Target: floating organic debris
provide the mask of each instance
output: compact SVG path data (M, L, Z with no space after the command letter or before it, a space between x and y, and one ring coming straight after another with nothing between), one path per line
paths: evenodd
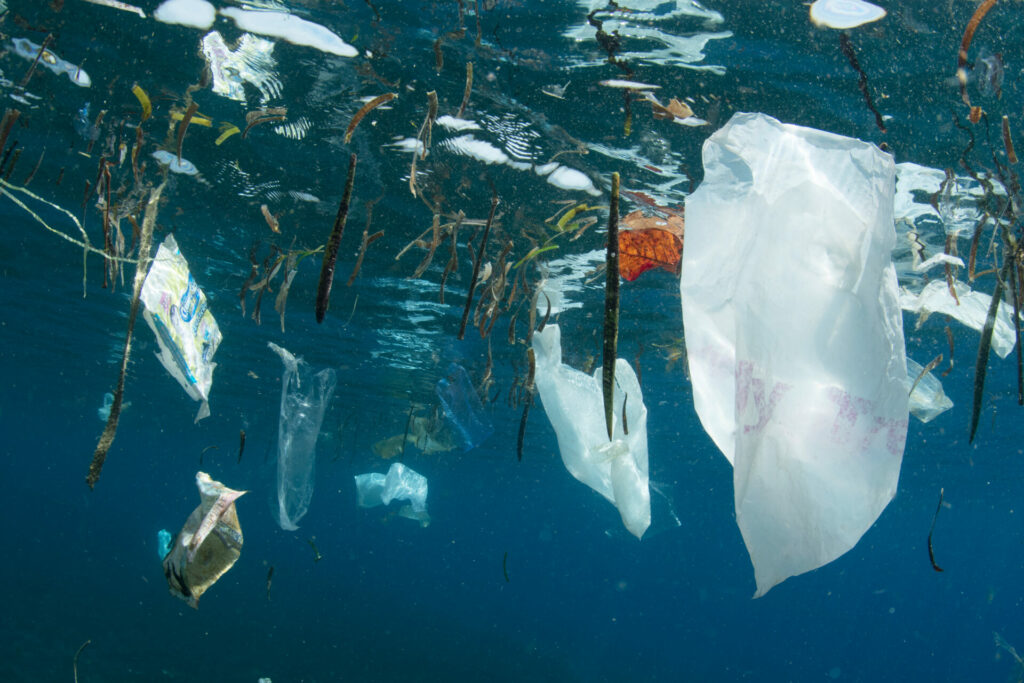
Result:
M274 573L274 567L275 566L271 565L268 570L266 581L266 598L269 602L271 598L271 593L272 581Z
M989 10L996 4L997 0L985 0L975 10L965 29L957 57L957 77L960 87L960 91L963 102L969 109L969 120L973 123L978 123L983 112L981 107L973 106L967 91L968 72L967 74L968 52L975 32Z
M215 139L215 145L219 146L227 139L233 135L238 134L241 132L239 128L232 124L224 123L220 125L221 134Z
M366 102L353 116L345 131L344 138L344 143L348 144L356 127L366 114L377 107L391 101L397 97L397 93L388 92L373 98Z
M679 275L683 245L684 221L681 215L671 214L665 219L644 216L639 209L621 219L623 229L619 231L620 273L625 280L632 281L651 268L661 268L675 275Z
M277 216L271 214L266 204L262 204L260 208L261 212L271 231L275 233L280 234L279 222Z
M612 176L612 183L607 234L605 308L603 331L603 359L602 384L605 418L609 441L613 440L614 426L614 405L615 371L617 356L619 301L619 268L618 207L620 180L617 171Z
M78 683L78 671L77 667L79 658L82 652L87 646L91 644L91 639L86 639L76 651L73 659L73 663L74 683ZM997 636L998 639L998 633Z
M243 428L240 432L239 443L239 447L237 459L237 463L241 462L244 451L246 439L246 433Z
M944 571L937 563L934 555L932 539L937 518L943 503L943 499L944 489L940 489L939 500L933 518L928 536L927 543L929 558L933 570L937 572L942 572Z
M334 225L325 247L316 301L316 321L321 324L329 306L329 299L336 265L337 255L349 210L356 166L357 155L353 153L350 157L347 180Z
M859 65L854 49L850 40L846 33L840 33L839 37L841 50L851 66L857 73L859 78L858 84L868 108L874 115L877 126L882 133L887 133L882 116L875 106L868 87L868 81L867 76Z
M428 100L428 111L418 133L413 149L409 185L412 195L417 197L416 172L417 158L425 159L432 140L432 127L437 117L438 103L436 91L430 91L426 93Z
M152 105L147 93L142 87L137 84L134 84L131 90L138 100L142 108L141 121L145 121L152 115Z
M152 238L161 195L164 188L163 183L152 190L146 205L145 214L139 239L139 259L137 263L129 312L127 330L124 343L118 379L108 420L95 450L86 481L92 490L100 476L108 452L115 438L122 404L127 367L131 351L131 341L138 312L143 285L146 279L151 261L150 253L152 245Z
M463 98L457 113L457 118L461 119L464 113L469 101L472 89L473 79L473 62L467 62L466 67L466 78Z
M245 139L250 129L257 125L270 122L285 121L287 113L287 107L277 107L273 108L267 108L249 112L245 115L247 124L242 133L242 138Z
M457 339L463 340L480 271L481 264L494 218L495 212L499 202L497 194L493 194L492 197L490 210L481 241L475 260L464 310Z

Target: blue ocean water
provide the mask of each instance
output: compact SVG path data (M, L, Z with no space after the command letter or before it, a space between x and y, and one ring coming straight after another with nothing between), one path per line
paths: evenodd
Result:
M146 18L95 1L0 2L0 109L21 111L6 141L4 177L50 203L0 194L0 357L6 388L0 397L0 491L4 502L0 681L69 681L76 652L79 681L557 680L561 681L812 680L1021 680L1024 669L1009 648L1022 647L1024 532L1016 507L1024 484L1015 354L990 360L977 437L968 441L979 333L955 321L904 315L908 354L923 364L942 352L942 385L955 407L926 424L911 418L897 496L853 550L820 569L787 580L755 601L753 571L735 520L731 467L700 426L686 372L678 278L657 269L622 287L619 354L639 368L648 418L654 524L641 542L626 532L616 508L568 474L539 400L529 414L521 461L515 452L522 408L510 406L509 393L526 372L527 302L508 341L512 311L502 311L486 340L473 325L457 339L480 229L494 193L502 202L485 261L519 261L553 229L545 220L569 202L594 204L595 225L524 266L533 285L545 273L562 287L554 308L570 365L601 364L605 208L612 171L622 174L623 210L679 206L702 179L701 144L737 111L763 112L782 120L886 145L897 160L969 177L1008 167L999 123L1003 115L1020 140L1023 7L999 2L980 23L969 51L966 91L988 116L972 126L955 77L959 45L977 4L960 1L888 3L884 20L846 31L887 131L880 131L834 29L814 27L802 3L673 0L619 4L493 0L481 2L214 2L214 6L282 10L328 28L359 52L350 58L273 37L272 64L251 55L233 65L239 100L204 85L201 39L215 29L233 49L244 32L225 14L208 30L155 21L153 0L137 2ZM118 434L95 490L84 481L103 424L97 413L118 380L134 267L125 265L124 282L104 289L101 257L89 255L84 299L82 251L41 225L81 238L65 207L101 247L103 216L93 192L101 156L110 161L112 203L138 202L131 155L142 113L135 83L153 103L138 158L143 186L162 180L153 151L177 148L177 112L190 96L199 106L181 147L199 175L170 174L153 241L173 233L223 333L207 418L194 424L196 406L156 359L157 338L137 320ZM312 503L295 532L278 526L276 470L282 368L268 341L338 374L338 386L320 428ZM158 553L158 531L176 533L198 502L196 471L248 493L236 503L245 541L238 562L193 608L169 595ZM313 249L328 240L352 151L359 156L352 204L326 320L314 321L320 254L299 262L282 322L274 308L283 272L262 299L262 323L252 320L257 292L238 302L254 261L263 278L272 250ZM358 509L353 475L389 469L376 444L417 430L426 433L394 456L429 479L429 526L399 516L396 506ZM475 449L423 447L441 418L435 386L454 361L480 386L495 432ZM462 118L478 128L434 127L430 154L417 162L418 197L409 192L412 149L434 91L440 116L458 113L469 61L475 78ZM465 212L456 270L439 302L449 243L417 278L435 211L448 223ZM705 126L656 119L638 94L627 100L608 78L658 85L658 99L685 98ZM610 64L586 18L619 29L623 69ZM45 42L49 53L72 66L62 73L18 54L13 39ZM266 121L216 143L226 124L246 129L246 112L287 106L287 121ZM399 97L363 118L346 144L346 130L363 100L386 92ZM583 184L559 187L537 169L548 162L576 172ZM357 278L348 286L364 229L385 234L368 248ZM938 573L929 562L928 536L941 488L943 500L932 539ZM260 206L277 217L280 233L271 232ZM978 261L992 263L988 231ZM973 285L992 294L991 273Z

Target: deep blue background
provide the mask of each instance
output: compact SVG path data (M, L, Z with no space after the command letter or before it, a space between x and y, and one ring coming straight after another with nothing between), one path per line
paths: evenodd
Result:
M544 158L571 146L566 137L649 154L658 140L684 159L687 174L699 182L701 142L734 111L753 111L889 145L898 160L953 168L968 140L952 123L965 112L950 76L971 3L909 3L878 24L849 32L890 132L877 131L833 31L814 29L800 3L722 2L715 6L733 37L708 42L706 63L726 66L725 75L633 62L637 80L662 84L664 97L691 95L721 101L713 126L693 129L657 121L635 103L632 138L623 137L621 96L594 83L621 75L611 66L577 67L602 55L593 41L569 42L561 33L584 22L587 8L567 2L499 2L482 15L483 45L467 40L445 42L445 66L437 73L432 41L456 25L456 3L378 2L380 24L366 3L293 2L365 52L382 79L401 80L394 108L366 118L347 148L340 137L360 98L387 89L348 61L280 42L275 51L291 117L309 116L314 131L301 143L259 129L214 147L215 131L191 127L184 148L204 179L174 178L167 192L156 239L173 230L224 332L207 420L193 426L194 406L155 360L153 334L139 321L118 436L96 491L83 482L102 425L95 412L116 380L130 286L103 291L99 259L90 258L88 298L81 297L81 254L0 197L0 434L0 499L5 504L0 569L0 681L70 680L72 655L85 639L78 677L84 681L239 681L436 680L909 680L1018 680L1022 670L993 643L993 631L1024 648L1020 497L1024 476L1013 358L992 361L979 434L972 446L966 439L978 334L955 325L955 369L942 383L956 407L926 426L912 419L897 497L853 551L820 570L787 581L754 602L753 572L734 521L731 470L699 426L682 364L670 368L658 346L682 339L677 280L659 271L623 286L620 356L639 360L649 418L651 476L670 500L683 526L661 523L640 543L624 531L614 508L566 473L541 406L532 411L521 464L514 448L520 413L505 406L504 393L524 362L523 344L508 347L504 315L491 338L498 392L491 440L467 454L407 455L405 463L430 478L429 528L380 510L358 510L351 476L388 467L369 450L373 442L403 431L410 399L427 405L450 360L481 377L488 348L475 332L455 341L470 266L464 257L445 308L432 304L445 257L440 254L420 282L408 280L422 251L396 262L393 255L430 224L430 211L407 192L408 156L380 146L414 134L425 111L425 90L437 89L447 114L461 101L465 60L473 59L478 77L467 117L514 115L539 134ZM1 94L24 114L15 136L26 151L10 180L20 183L44 146L47 155L30 189L80 215L83 185L96 171L71 123L85 101L134 126L131 84L139 81L155 100L145 156L163 139L168 107L199 74L198 32L70 0L58 14L45 3L12 2L0 32L40 42L48 29L58 55L85 64L94 82L88 91L41 69L27 87L42 99L30 110ZM268 199L242 197L223 166L235 160L256 180L319 195L320 205L283 204L281 247L322 243L334 217L349 150L361 154L356 194L328 320L318 328L311 313L320 259L305 261L291 293L284 335L269 298L261 327L239 315L238 298L253 240L271 238L257 207ZM274 519L274 474L281 367L267 340L339 373L339 387L324 422L313 503L298 532L281 532ZM203 470L232 487L251 491L237 505L246 540L240 561L193 610L168 595L155 547L159 528L177 529L198 501L193 479L203 452ZM504 203L504 236L513 238L556 210L553 200L590 198L554 189L532 174L435 153L422 167L445 191L445 210L485 216L492 183ZM983 103L1021 128L1021 5L999 4L974 38L1007 63L1002 98ZM559 320L574 365L599 354L600 279ZM616 169L634 191L650 180L644 171L594 153L560 158L603 184ZM353 289L344 288L365 219L364 202L384 192L371 229L384 229ZM906 318L908 351L921 363L948 349L941 320L932 319L917 331ZM195 94L203 114L240 123L247 108L204 91ZM946 491L934 538L941 575L929 566L926 542L940 487ZM4 77L19 82L29 62L7 53L0 61ZM683 18L661 27L678 35L705 31L703 22ZM600 248L600 227L558 254ZM572 81L565 102L540 94L541 86ZM978 168L992 165L979 125ZM235 461L239 428L249 434L244 459ZM96 241L98 217L90 205L85 223ZM216 27L231 41L239 32L222 19ZM275 576L269 602L264 582L272 564ZM324 559L315 564L308 539L313 537ZM530 247L519 238L516 259Z

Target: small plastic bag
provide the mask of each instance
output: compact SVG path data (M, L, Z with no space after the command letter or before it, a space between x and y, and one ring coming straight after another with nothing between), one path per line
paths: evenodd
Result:
M210 415L208 400L216 364L212 359L222 339L218 325L207 305L207 298L193 278L173 236L169 234L159 247L143 286L140 297L144 305L143 316L155 335L160 349L158 356L161 363L194 400L202 402L195 421Z
M399 515L421 522L422 526L428 526L430 519L426 505L428 490L427 478L400 463L393 463L386 474L372 473L358 475L354 477L357 490L357 503L360 507L369 508L384 505L389 505L392 500L403 500L408 502L399 511Z
M906 380L906 385L909 396L909 404L910 412L922 422L927 423L945 411L953 407L953 403L946 395L939 380L930 372L922 374L925 368L908 357L907 360L908 376Z
M646 420L647 413L639 383L633 370L625 360L617 358L615 375L613 440L608 439L602 392L602 367L591 376L561 363L560 327L550 323L542 331L533 335L533 346L536 356L535 382L545 411L556 433L561 456L566 469L578 480L586 484L617 507L627 529L640 539L651 523Z
M493 425L485 411L479 396L464 368L455 363L450 363L446 377L441 378L437 383L435 389L447 421L457 436L463 452L468 452L485 441L493 433Z
M762 114L737 114L703 144L704 183L688 198L681 288L686 347L696 409L706 431L734 467L735 515L754 566L758 597L786 578L823 566L852 548L895 494L908 425L907 369L896 273L890 256L895 243L893 216L895 169L891 156L862 141L782 123Z
M307 513L313 495L316 445L324 414L336 386L336 372L329 367L315 374L307 363L276 344L268 342L268 347L279 355L284 365L279 422L277 477L279 526L285 530L298 530L297 522Z
M197 472L196 481L202 501L188 517L163 560L163 568L171 593L197 609L199 599L238 559L243 543L243 537L234 502L247 492L230 489L203 472Z

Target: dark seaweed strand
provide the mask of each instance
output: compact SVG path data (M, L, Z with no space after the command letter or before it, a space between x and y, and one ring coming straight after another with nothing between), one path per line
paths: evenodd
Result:
M867 76L860 66L853 47L848 35L844 32L841 32L839 37L841 50L852 68L857 72L859 79L858 84L868 108L874 115L877 126L882 133L887 133L882 117L874 104L869 91Z
M73 665L74 683L78 683L78 671L77 667L79 658L82 652L87 646L91 644L91 639L87 639L77 650L74 656L73 661Z
M22 184L25 188L29 185L34 178L40 167L44 158L46 149L44 148L39 157L35 165L25 179Z
M934 530L939 512L941 510L943 499L944 489L940 489L940 494L938 504L932 520L931 527L928 536L927 544L930 562L934 571L939 572L943 572L944 571L936 562L933 549L933 542L932 542Z
M1024 406L1024 355L1022 355L1021 342L1020 311L1020 305L1018 289L1018 285L1020 278L1019 268L1015 256L1011 253L1007 257L1011 259L1012 264L1010 270L1011 291L1013 296L1014 314L1014 322L1017 369L1018 395L1018 405Z
M316 303L316 321L321 324L329 306L329 300L340 242L343 234L349 209L354 179L357 156L354 152L350 157L347 179L343 195L332 231L325 248L318 288Z
M404 460L406 445L414 414L415 405L410 399L410 404L403 439L401 456Z
M619 302L618 223L619 173L612 173L612 184L607 235L605 311L603 337L603 360L602 383L607 433L610 441L613 437L615 369L617 353Z
M131 342L134 326L138 313L141 290L151 263L150 253L152 244L152 238L161 195L164 188L164 182L151 191L147 205L141 232L138 252L139 258L136 268L127 330L120 367L119 376L108 420L96 447L86 480L91 490L98 480L108 452L115 438L122 404L126 372L131 350Z
M0 124L0 151L2 153L11 129L19 117L21 112L16 109L8 108L5 111L2 121Z
M534 349L530 346L527 350L527 354L529 365L529 371L524 385L525 401L517 438L517 461L521 462L523 455L523 448L526 428L529 411L533 401L535 373L536 373L536 363Z
M507 565L508 553L509 552L505 551L503 557L502 566L504 578L507 584L510 582L509 573L508 575Z
M1012 264L1012 253L1007 255L1007 259L998 277L980 339L975 371L974 393L969 438L969 443L973 441L979 421L983 396L984 385L998 306L1002 297L1004 282L1008 274L1007 270Z
M458 340L463 340L470 312L480 268L495 213L499 200L496 194L492 195L490 212L486 223L481 241L474 264L466 301L458 335Z
M240 432L240 438L239 449L238 453L237 462L240 463L242 458L245 446L246 437L246 433L243 428Z

